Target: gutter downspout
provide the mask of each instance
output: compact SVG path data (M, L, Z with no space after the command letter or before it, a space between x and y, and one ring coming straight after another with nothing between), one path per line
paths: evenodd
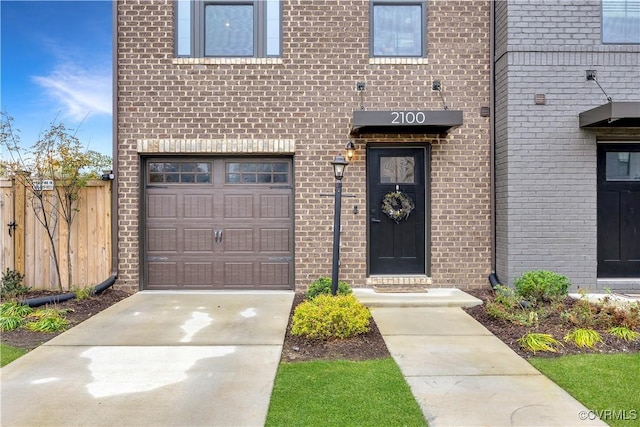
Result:
M112 153L113 173L115 178L112 182L111 219L111 257L112 261L111 272L112 277L117 278L118 274L118 217L117 219L118 205L119 177L118 170L118 91L118 12L118 0L112 3Z
M495 167L495 113L496 109L495 102L495 16L495 2L490 0L490 107L491 111L490 120L490 188L491 242L491 272L488 278L492 288L500 284L496 274L497 267L496 244L496 220Z

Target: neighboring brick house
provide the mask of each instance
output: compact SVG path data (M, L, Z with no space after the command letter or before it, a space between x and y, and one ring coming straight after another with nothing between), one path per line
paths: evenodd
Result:
M497 275L502 282L510 283L525 270L549 269L568 276L574 285L589 290L640 290L640 2L636 0L516 0L495 2L495 130Z
M351 140L357 149L343 177L343 197L340 278L355 287L402 287L421 286L471 288L485 287L492 268L490 1L407 0L203 1L119 0L116 5L117 135L116 153L118 286L130 289L303 289L320 275L331 276L334 177L331 162ZM416 204L408 218L396 223L380 212L383 196L398 189Z

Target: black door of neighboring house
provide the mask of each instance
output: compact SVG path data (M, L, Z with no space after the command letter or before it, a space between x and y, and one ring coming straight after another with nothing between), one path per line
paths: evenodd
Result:
M368 148L367 160L368 198L367 214L369 223L368 241L369 245L369 275L382 275L425 274L426 258L425 242L426 230L426 169L425 165L426 147L417 148ZM400 190L416 207L407 217L396 222L383 212L382 203L386 194Z
M598 278L635 278L640 277L640 144L598 144L598 200L597 204L598 272Z

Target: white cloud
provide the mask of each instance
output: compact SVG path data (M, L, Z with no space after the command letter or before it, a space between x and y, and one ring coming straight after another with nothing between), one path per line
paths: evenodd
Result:
M91 69L71 62L57 64L49 75L43 76L34 76L33 80L44 89L57 105L55 107L61 109L62 115L77 121L81 121L89 115L112 115L112 81L110 67L97 68Z

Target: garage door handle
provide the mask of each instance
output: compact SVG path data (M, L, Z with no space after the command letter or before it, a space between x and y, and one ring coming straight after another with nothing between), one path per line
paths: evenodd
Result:
M216 230L214 233L214 241L215 243L219 243L222 242L222 230Z

